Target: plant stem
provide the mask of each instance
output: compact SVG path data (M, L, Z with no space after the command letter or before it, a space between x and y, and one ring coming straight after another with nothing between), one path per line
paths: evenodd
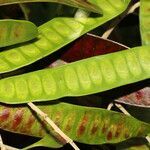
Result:
M5 145L4 147L3 141L1 135L0 136L0 149L2 150L6 150Z
M26 8L26 4L24 4L20 3L19 6L21 9L24 15L25 20L29 20L28 13L29 15L29 11L27 7Z
M29 102L28 105L29 107L39 115L53 128L55 132L59 134L66 142L67 143L68 143L76 150L80 150L77 146L73 141L73 140L69 138L66 134L62 132L60 128L49 118L47 114L46 114L42 111L35 105L33 103Z
M129 113L122 105L115 103L115 106L125 114L125 115L130 116L131 116Z
M4 144L4 145L6 149L7 150L20 150L14 147L10 146L9 146Z
M111 109L114 105L115 104L111 103L107 106L107 110L111 110Z

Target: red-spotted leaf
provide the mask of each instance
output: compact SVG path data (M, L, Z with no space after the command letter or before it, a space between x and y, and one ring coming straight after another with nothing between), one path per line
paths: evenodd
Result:
M131 93L127 95L117 99L118 100L114 100L120 103L124 103L126 104L138 106L142 107L146 107L150 108L150 87L146 87L142 89L135 92Z
M62 131L75 141L88 144L96 144L113 143L117 143L123 141L132 137L143 137L150 133L150 125L146 123L139 121L133 117L127 116L121 113L116 112L98 108L80 106L64 103L49 104L47 105L37 105L43 111L59 126ZM42 120L42 127L40 123L40 118L36 118L27 107L11 107L0 105L0 126L2 129L17 133L25 134L38 137L44 138L44 137L48 140L45 128L50 129L50 133L53 134L55 138L59 141L63 140L52 131L50 127L46 126ZM43 146L51 147L50 143L48 145L44 141ZM52 148L54 145L52 142ZM60 145L55 145L56 147Z

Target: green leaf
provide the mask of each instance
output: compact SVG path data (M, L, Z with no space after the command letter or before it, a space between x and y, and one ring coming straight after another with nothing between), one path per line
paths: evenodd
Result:
M11 45L24 42L31 40L37 37L38 33L37 27L32 23L28 21L7 19L3 20L0 20L0 47L10 46ZM0 65L2 65L1 63Z
M0 73L8 72L27 65L32 63L56 51L87 32L101 25L115 17L125 10L129 3L129 0L122 1L118 0L116 2L114 6L113 1L114 0L108 1L99 0L97 1L92 1L90 2L98 5L96 6L103 8L103 14L101 17L93 18L56 18L46 23L38 28L40 34L37 41L18 47L11 49L9 49L0 53Z
M143 45L150 45L150 1L148 0L141 0L140 3L141 1L140 8L140 28L142 41Z
M37 105L40 109L46 113L59 127L62 131L75 141L82 143L89 144L93 144L116 143L121 142L127 139L135 137L145 137L150 131L150 125L146 123L140 121L130 116L127 116L121 113L116 112L112 111L109 111L105 109L90 107L79 106L65 103L57 103L53 104L51 103L41 105ZM33 136L41 137L44 141L40 141L40 143L35 145L39 146L45 146L52 147L61 146L55 143L53 139L45 132L45 128L40 126L40 122L44 123L43 121L36 117L33 122L31 119L33 120L33 117L30 110L26 107L13 107L12 110L10 106L8 107L1 105L0 110L0 127L3 129L23 134L27 134ZM50 134L54 136L57 141L61 138L58 136L56 136L55 132L48 126L44 126L48 128L46 131L50 130ZM13 119L16 115L20 118L20 123ZM14 124L17 125L13 129ZM30 121L30 126L29 124Z
M0 102L12 104L27 103L27 102L44 101L52 100L67 96L79 96L91 94L100 92L112 89L120 86L150 78L150 55L149 46L144 46L142 47L138 47L127 50L105 55L97 56L75 62L58 67L50 69L45 69L17 76L7 78L0 80Z

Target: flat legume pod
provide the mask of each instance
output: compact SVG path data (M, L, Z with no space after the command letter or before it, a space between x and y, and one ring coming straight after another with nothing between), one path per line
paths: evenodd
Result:
M150 1L148 0L141 0L140 3L140 28L142 41L143 45L150 45Z
M11 71L22 67L32 63L56 51L65 45L66 45L72 41L73 41L82 35L95 28L103 24L109 20L117 16L126 9L130 1L131 0L116 0L115 6L113 0L109 0L102 1L104 0L99 0L97 1L92 1L91 4L98 4L99 9L103 8L103 15L99 17L91 18L93 17L85 18L63 18L65 17L59 18L55 18L48 22L38 28L39 32L39 36L37 40L31 43L26 44L12 49L9 49L0 53L0 73L3 73Z
M22 20L4 19L6 20L0 20L0 47L3 47L12 45L28 41L33 39L37 37L38 33L37 27L31 22Z
M14 104L20 103L24 103L38 101L43 101L52 100L67 96L79 96L91 94L100 92L104 91L127 84L132 83L146 79L150 78L150 53L149 46L143 46L127 50L110 54L99 56L94 57L68 64L56 68L37 71L26 74L21 75L7 78L0 80L0 102Z

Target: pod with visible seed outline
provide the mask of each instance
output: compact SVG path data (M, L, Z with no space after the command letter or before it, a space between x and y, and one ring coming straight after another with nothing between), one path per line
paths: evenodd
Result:
M4 20L0 20L0 47L3 47L12 45L28 41L33 39L37 37L38 35L38 30L36 26L31 22L23 20L16 20L10 19L6 19ZM0 65L2 65L1 63Z
M40 34L37 40L31 43L1 52L0 55L0 73L3 73L11 71L22 67L32 63L56 51L65 45L66 45L72 41L73 41L82 35L95 28L99 26L118 15L125 10L128 5L130 0L127 0L123 1L117 0L117 7L114 7L114 3L113 0L111 0L112 2L111 4L109 0L109 2L107 1L96 1L90 2L93 4L98 3L99 9L100 7L105 8L103 15L104 16L93 18L55 18L52 20L46 23L38 28ZM104 5L105 7L102 6Z
M72 139L81 143L92 144L116 143L121 142L127 139L134 137L145 137L150 131L150 125L134 118L130 116L127 116L124 114L104 109L88 107L74 105L65 103L61 103L51 104L46 105L41 105L43 106L37 105L43 111L58 125L60 129ZM46 134L45 130L41 126L39 120L35 117L33 115L30 110L25 107L20 108L14 107L13 108L0 106L0 128L15 132L43 138L45 137L45 140L49 141L48 137L46 138ZM60 139L51 129L51 127L48 127L52 134L54 134L56 139ZM15 119L12 119L16 117L20 118L18 123ZM51 147L52 142L47 145L43 145Z
M143 45L150 45L150 10L149 12L150 8L150 1L146 0L141 0L140 3L140 25L141 37Z
M141 46L143 47L138 47L127 50L105 55L93 57L58 67L52 69L48 69L37 71L30 73L12 77L7 78L0 80L0 102L14 104L20 103L24 103L38 101L43 101L52 100L67 96L79 96L91 94L100 92L104 91L127 84L132 83L146 79L150 78L150 53L149 46Z

